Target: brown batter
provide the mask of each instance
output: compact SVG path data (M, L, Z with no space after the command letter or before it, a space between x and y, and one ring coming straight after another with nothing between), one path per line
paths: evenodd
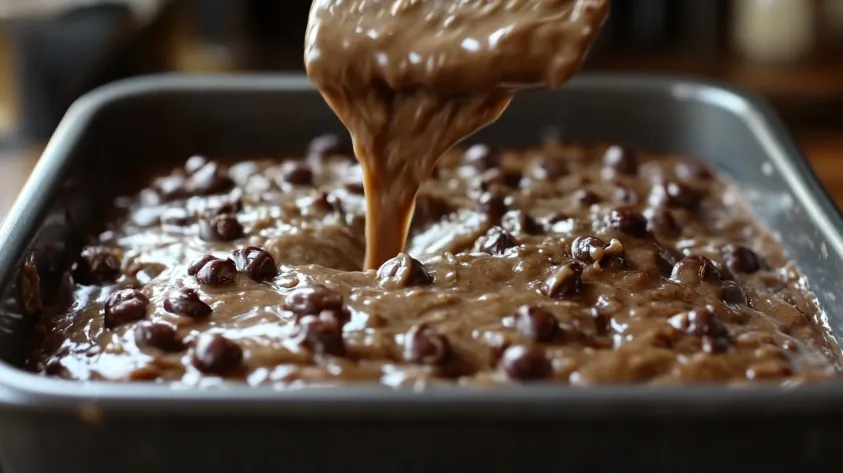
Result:
M33 370L77 380L152 381L187 386L213 386L225 381L285 387L363 383L419 387L446 384L477 386L546 380L578 386L613 383L671 384L708 381L738 383L766 380L785 385L837 376L841 354L801 276L772 237L752 220L735 189L696 161L674 156L645 155L619 147L575 147L552 142L535 149L500 151L482 145L446 152L432 179L422 184L406 253L363 273L365 204L354 158L337 153L320 138L307 158L239 163L230 168L195 157L136 196L117 200L128 216L110 226L83 252L73 270L71 305L49 308L41 317L39 350L31 357Z
M367 201L366 227L367 241L366 268L375 268L404 249L418 186L428 178L441 155L459 141L496 119L506 109L515 88L563 85L579 67L584 54L608 14L609 0L314 0L305 44L305 61L308 74L352 134L356 156L362 164Z

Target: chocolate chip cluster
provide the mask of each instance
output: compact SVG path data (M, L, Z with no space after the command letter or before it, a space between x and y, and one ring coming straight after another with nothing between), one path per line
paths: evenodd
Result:
M755 222L741 202L738 190L697 159L645 153L622 146L576 146L554 142L523 150L502 150L483 143L447 153L419 192L406 250L372 271L361 271L365 249L363 177L346 141L328 135L316 138L303 158L226 163L195 157L121 204L127 215L80 254L70 271L75 287L72 307L41 317L43 339L32 358L35 369L74 379L151 380L193 386L213 385L214 380L288 386L369 383L414 387L447 383L482 386L543 381L583 386L612 383L752 382L764 379L789 384L835 376L840 367L839 350L825 327L811 293L774 238Z

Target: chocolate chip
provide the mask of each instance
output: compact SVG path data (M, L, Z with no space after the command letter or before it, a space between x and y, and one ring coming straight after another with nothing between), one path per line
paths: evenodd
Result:
M690 334L697 336L723 336L728 335L727 329L719 320L713 308L709 306L693 310L688 313L688 320L689 324L686 331Z
M507 249L515 247L518 245L517 241L510 233L498 226L493 227L479 240L478 251L487 253L493 255L500 255L506 252Z
M619 146L611 146L605 151L603 158L603 162L605 166L614 170L622 174L632 175L637 173L638 167L638 162L636 154L632 150Z
M517 346L511 346L504 351L500 364L502 368L509 378L521 381L528 381L545 379L550 377L553 371L551 363L544 351L537 347Z
M413 227L423 227L441 221L443 217L447 216L453 212L453 207L448 201L440 197L427 194L419 194L416 199L413 217Z
M464 155L464 160L465 164L470 166L481 172L490 169L499 167L501 163L501 155L497 150L485 144L476 144L467 149Z
M296 161L292 161L284 164L281 169L281 179L287 183L298 186L305 186L312 185L314 181L314 174L310 167L305 163Z
M167 201L189 197L188 185L185 177L181 174L176 173L171 175L158 178L153 181L152 186L161 197Z
M724 247L722 251L725 263L730 270L736 273L752 274L760 270L761 266L759 259L756 253L749 249L741 245L731 244Z
M434 329L423 324L413 326L404 336L404 359L411 363L430 365L440 365L448 361L452 353L451 346L446 337Z
M362 181L355 179L348 179L344 184L344 188L349 192L353 194L361 195L365 195L365 187Z
M677 263L673 268L670 279L681 284L688 286L696 286L703 282L709 282L720 281L723 277L711 260L702 256L695 255L686 257Z
M719 291L719 296L726 304L741 305L747 305L747 297L745 292L739 284L733 281L722 281Z
M377 271L377 277L379 284L383 287L390 289L405 288L403 287L429 285L433 283L433 279L421 262L404 253L402 253L397 256L385 262Z
M313 139L308 146L308 156L319 157L325 157L350 153L351 151L345 140L338 135L334 134L324 134Z
M612 194L613 202L624 205L633 205L637 204L639 200L638 196L636 192L633 188L625 186L616 186L614 189Z
M511 210L513 211L506 212L501 219L501 227L508 232L516 234L521 234L536 235L541 234L544 230L543 226L525 212L520 210Z
M106 327L113 328L128 323L143 319L146 314L146 309L149 302L148 297L138 290L130 289L124 289L112 293L107 300L104 306L104 319Z
M211 242L218 241L233 241L243 236L244 229L237 219L234 215L216 215L208 218L204 218L199 221L199 235L202 240Z
M82 252L79 260L77 260L72 269L75 282L84 285L98 285L115 282L120 277L120 260L118 255L113 251L106 248L93 246L85 248Z
M585 189L578 189L572 193L572 198L581 205L586 206L590 206L595 204L601 202L600 196L589 190Z
M257 282L274 278L279 273L274 259L270 253L263 249L255 247L244 247L246 248L234 250L232 255L238 271L244 272L248 277Z
M215 334L203 334L198 338L193 352L192 361L194 366L202 372L220 375L228 374L236 370L241 366L243 359L243 352L241 347L236 343L221 335Z
M238 195L231 195L217 200L208 206L204 211L205 216L219 216L228 214L233 215L242 211L243 207L242 198Z
M648 229L657 235L663 237L672 238L676 238L682 233L682 228L675 219L670 211L667 209L659 207L652 210L648 220Z
M195 155L187 159L184 166L186 172L190 175L195 173L209 162L204 156Z
M611 226L623 233L635 237L644 237L648 235L647 224L646 218L640 213L628 208L615 209L610 213L609 220Z
M237 276L237 269L235 263L230 259L218 259L207 262L196 275L197 283L215 286L221 286L233 284L236 280Z
M301 318L308 315L317 315L324 311L341 311L343 307L343 295L320 284L315 284L310 286L300 287L294 289L286 295L283 307L286 310L294 313L297 319Z
M582 268L580 264L572 263L561 266L552 272L543 282L541 288L541 293L549 297L558 299L579 294L583 291L582 272Z
M537 342L549 342L553 340L559 332L559 326L558 321L553 314L542 308L533 306L522 306L516 311L515 318L515 327L523 336Z
M189 225L192 221L193 217L186 209L179 207L170 207L163 212L160 217L161 223L166 225L183 226Z
M211 307L200 299L195 290L187 288L182 288L171 291L168 295L163 304L165 310L171 313L182 316L193 318L203 318L211 315L212 311Z
M135 341L138 346L154 348L166 352L177 352L181 351L185 348L184 344L173 327L167 324L159 323L145 322L137 325L134 332Z
M505 198L504 196L496 192L485 192L479 196L478 203L481 210L491 221L496 222L500 220L506 211Z
M674 169L677 176L678 177L683 180L692 180L696 179L705 180L711 179L713 176L709 167L702 161L695 159L686 159L676 164Z
M210 261L218 260L219 259L211 255L205 255L191 262L187 269L187 274L190 276L196 276L199 271Z
M194 195L206 195L225 192L229 190L234 186L234 182L229 176L226 168L215 162L208 162L189 177L187 184L187 190Z
M668 181L663 184L663 189L667 204L676 207L691 209L697 208L701 200L701 195L696 191L681 183L673 181Z
M536 164L535 176L539 179L551 181L556 180L568 174L569 173L568 164L560 157L554 156L543 156Z
M717 317L717 314L711 306L707 306L690 311L686 314L681 314L673 317L668 321L670 325L691 335L701 338L703 351L707 353L721 353L727 350L731 344L731 337L727 328Z
M590 236L579 237L574 240L571 247L572 254L574 258L584 263L591 264L602 259L602 252L610 245L597 237Z
M312 352L317 355L326 354L336 356L345 356L346 349L342 335L342 328L338 319L329 312L324 312L318 317L311 315L305 317L301 319L301 331L302 343Z

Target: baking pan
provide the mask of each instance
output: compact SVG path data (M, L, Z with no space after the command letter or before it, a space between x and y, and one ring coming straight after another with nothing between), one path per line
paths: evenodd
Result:
M4 293L0 326L0 453L9 473L174 472L384 472L517 471L588 472L659 471L683 472L808 471L837 464L843 439L843 383L832 383L787 390L775 388L731 389L721 386L666 388L623 386L573 389L562 386L528 386L492 390L440 389L420 393L373 387L280 391L242 387L210 391L178 390L159 385L82 383L40 377L20 370L29 346L34 316L31 305L21 304L20 294L33 283L32 263L40 276L43 299L51 300L50 286L80 251L84 235L97 232L112 198L158 166L176 165L195 152L214 157L272 156L301 152L311 137L326 131L343 132L342 126L303 76L199 78L165 76L138 79L111 85L79 100L68 112L0 231L0 286ZM843 333L843 306L838 302L843 274L843 221L801 155L768 107L754 98L717 86L667 78L582 76L560 91L523 93L497 123L471 139L516 147L535 143L547 132L578 141L609 141L703 157L740 184L756 216L776 234L805 273L838 334Z

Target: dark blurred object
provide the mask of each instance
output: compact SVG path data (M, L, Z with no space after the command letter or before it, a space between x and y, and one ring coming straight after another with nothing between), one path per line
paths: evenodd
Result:
M310 4L309 0L284 1L272 0L194 0L198 8L199 30L203 38L234 54L233 62L239 67L254 70L303 70L303 50L304 38Z
M678 15L681 44L692 54L714 55L725 50L727 46L726 38L728 30L729 6L730 0L685 0L677 3L679 11Z
M86 2L77 7L66 5L80 2L65 2L60 11L40 10L4 18L5 26L12 41L15 60L14 81L16 86L17 118L16 139L24 141L42 141L48 139L70 104L86 92L100 85L120 78L169 69L168 48L164 35L167 29L165 18L177 2L155 0L144 3L145 7L156 3L154 9L139 10L129 3L96 1Z

